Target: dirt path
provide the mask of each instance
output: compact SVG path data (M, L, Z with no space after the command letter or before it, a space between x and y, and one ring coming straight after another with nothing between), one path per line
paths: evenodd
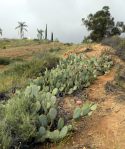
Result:
M125 101L123 101L119 99L117 99L117 94L113 95L114 94L106 94L105 89L105 85L107 81L111 81L114 79L115 73L115 69L112 69L112 70L109 74L99 77L97 81L93 82L95 83L86 91L89 93L88 96L89 100L94 101L98 103L98 108L97 110L92 116L85 119L79 121L77 125L78 130L73 135L70 139L66 141L64 146L64 141L59 147L59 149L65 148L66 149L125 149Z

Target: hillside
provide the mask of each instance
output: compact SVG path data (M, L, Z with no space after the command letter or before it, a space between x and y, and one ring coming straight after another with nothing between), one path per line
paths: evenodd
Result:
M100 65L100 70L101 74L97 75L95 79L91 78L92 80L89 85L84 86L81 84L82 87L67 95L66 90L62 97L56 98L59 100L58 109L65 118L68 123L73 125L74 130L67 135L61 142L57 143L46 142L42 145L43 144L35 144L35 149L45 149L49 148L54 149L60 149L64 148L69 149L124 149L125 144L124 139L125 124L124 123L125 119L124 98L125 93L124 88L124 69L125 61L121 57L116 54L116 50L109 46L94 43L92 44L85 44L73 45L58 43L33 43L30 45L22 45L18 47L14 47L12 46L5 49L0 49L0 58L10 59L10 63L5 65L1 65L0 84L0 93L9 95L10 101L8 101L8 107L10 106L11 111L11 104L11 100L16 102L16 95L11 90L14 86L17 90L25 88L29 84L28 79L35 79L41 75L40 73L44 74L45 68L49 68L50 72L56 70L56 66L58 63L58 59L56 62L56 58L61 59L63 58L66 59L71 55L75 54L79 57L80 54L85 54L88 62L92 59L91 63L96 62L92 57L96 57L97 61L104 55L108 55L113 60L113 65L110 70L106 65L106 56ZM97 104L97 108L90 116L86 115L76 121L72 120L72 116L75 108L80 107L86 103L87 100L91 103ZM37 60L33 64L34 59ZM83 70L87 67L86 64ZM21 68L24 71L20 71ZM61 82L65 84L67 82ZM51 66L48 64L53 64ZM79 64L79 58L78 61ZM0 99L3 100L3 98Z

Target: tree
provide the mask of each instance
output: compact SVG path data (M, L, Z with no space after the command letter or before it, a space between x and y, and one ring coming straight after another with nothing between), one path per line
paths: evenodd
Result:
M53 35L53 31L51 34L51 42L53 42L53 37L54 39Z
M2 37L3 32L1 28L0 29L0 34Z
M28 27L26 24L26 22L18 22L18 26L14 29L19 29L20 34L20 38L23 39L24 37L24 31L27 31L27 27Z
M43 39L43 34L45 32L41 29L37 29L38 34L37 35L38 39L41 40Z
M47 36L48 32L47 24L46 23L45 35L45 40L47 40Z
M119 22L115 23L114 19L111 15L109 9L109 7L107 6L105 6L102 8L103 9L98 11L94 14L89 14L87 18L88 19L82 18L83 26L84 24L87 28L89 32L90 30L90 36L89 34L88 39L90 39L94 41L99 41L103 39L105 37L109 37L115 35L119 35L125 31L125 26L123 22Z

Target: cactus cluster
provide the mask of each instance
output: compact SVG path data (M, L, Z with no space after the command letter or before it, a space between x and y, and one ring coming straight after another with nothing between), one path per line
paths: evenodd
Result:
M84 103L82 107L78 107L74 110L73 119L75 119L75 120L80 118L81 117L89 115L91 115L94 110L96 110L97 106L97 104L93 104L93 103L86 102L85 105Z
M5 104L5 105L1 103L0 106L0 117L1 121L0 128L0 148L4 148L7 149L10 147L19 146L20 142L22 146L24 142L25 142L34 138L35 142L44 142L47 138L51 141L59 141L59 140L64 138L71 129L73 127L70 125L66 125L63 116L62 118L58 116L58 107L57 100L56 96L55 96L49 92L40 91L40 86L34 85L35 84L31 84L23 91L17 91L15 96Z
M93 57L92 58L88 58L84 55L78 55L80 56L75 55L71 55L66 59L61 60L57 67L49 71L50 70L46 70L44 75L38 78L33 81L34 83L41 86L42 90L48 91L52 93L54 93L54 95L58 95L61 93L63 93L63 95L68 94L72 94L74 91L79 90L90 85L93 80L95 80L100 73L104 73L108 71L112 65L112 62L109 56L104 55L98 59Z
M56 97L52 94L50 92L46 92L41 91L38 95L38 99L37 102L41 103L36 105L41 105L40 109L39 107L38 125L38 129L39 127L37 134L36 141L39 142L43 142L47 139L50 139L52 141L58 141L66 136L68 132L71 128L70 124L69 126L67 126L65 125L64 118L58 118L57 101ZM54 128L56 129L53 129Z
M18 147L23 145L23 143L29 141L33 140L36 142L44 142L45 140L56 141L62 140L73 127L70 125L66 125L63 116L61 119L59 116L57 97L60 95L71 94L75 91L84 87L89 86L91 82L95 79L100 71L106 72L111 67L112 63L109 57L105 56L98 59L94 58L88 58L83 55L72 55L65 59L60 61L56 68L54 68L51 70L46 70L44 75L30 82L32 83L26 87L25 90L17 91L15 96L14 96L9 100L5 103L0 103L0 121L1 119L0 128L0 147L5 149ZM90 115L95 108L96 110L96 105L90 104L84 104L83 107L75 109L73 117L74 119L78 119L79 117L84 116L88 114ZM108 61L104 61L105 58Z
M99 65L98 66L98 71L101 75L109 72L110 69L113 64L113 62L111 56L108 55L104 53L99 59L98 57L98 61L97 59Z

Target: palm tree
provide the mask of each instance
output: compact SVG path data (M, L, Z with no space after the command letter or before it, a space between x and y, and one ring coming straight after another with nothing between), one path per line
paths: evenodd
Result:
M38 39L41 40L43 39L43 34L45 32L41 29L37 29L38 34L37 35Z
M3 32L1 28L0 29L0 34L2 37Z
M26 24L26 22L18 22L18 26L14 29L19 29L20 34L20 38L23 39L24 37L24 31L27 31L26 27L27 29L28 26Z

